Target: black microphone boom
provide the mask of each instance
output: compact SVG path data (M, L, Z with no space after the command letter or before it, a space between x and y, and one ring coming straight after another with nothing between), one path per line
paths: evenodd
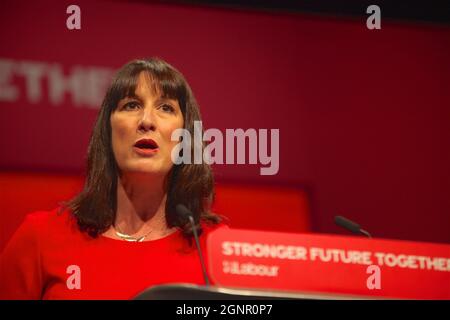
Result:
M362 234L368 237L368 238L372 238L372 237L369 232L366 231L360 228L360 225L344 217L340 216L335 216L334 220L336 224L356 234Z
M196 227L195 226L195 222L193 217L193 213L185 206L182 204L178 204L176 207L176 211L179 216L188 218L191 224L196 244L199 255L201 265L204 279L205 281L206 286L209 286L210 284L206 269L206 266L203 259L202 251L200 245Z

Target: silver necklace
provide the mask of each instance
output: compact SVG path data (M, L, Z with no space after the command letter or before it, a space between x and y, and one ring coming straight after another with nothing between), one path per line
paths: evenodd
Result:
M153 231L151 230L144 235L139 237L136 237L123 233L118 226L114 226L115 232L116 235L122 239L126 241L133 242L141 242Z

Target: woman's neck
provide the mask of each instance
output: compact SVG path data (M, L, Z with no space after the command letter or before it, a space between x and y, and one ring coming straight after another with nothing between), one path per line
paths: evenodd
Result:
M129 235L141 235L145 233L151 232L151 238L164 235L169 232L166 219L165 209L167 197L164 186L164 178L139 174L128 174L118 178L117 189L117 208L114 226L122 232Z

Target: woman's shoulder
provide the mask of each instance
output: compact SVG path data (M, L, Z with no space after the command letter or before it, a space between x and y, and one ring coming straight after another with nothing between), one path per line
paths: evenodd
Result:
M201 225L203 232L208 233L210 233L216 230L229 228L229 226L227 222L223 220L216 222L209 221L207 220L203 220L201 223Z
M64 228L64 231L68 230L69 217L68 213L62 214L58 213L59 206L58 208L47 210L32 211L26 215L19 226L8 241L3 252L9 252L14 255L18 252L38 252L48 241L48 239L51 239L55 233L64 233L60 231Z
M60 206L59 206L49 210L38 210L29 212L25 217L24 222L29 224L42 226L48 224L60 224L70 218L70 212L66 209Z
M48 234L50 230L54 232L61 229L67 229L73 226L74 219L68 210L60 206L59 206L49 210L40 210L32 211L26 214L21 225L19 229L25 232L39 234L43 235Z

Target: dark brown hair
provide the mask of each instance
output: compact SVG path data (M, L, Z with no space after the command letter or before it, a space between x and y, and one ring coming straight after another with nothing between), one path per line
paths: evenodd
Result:
M194 130L194 121L201 121L198 104L187 82L181 73L162 59L156 58L151 58L144 60L135 60L128 63L119 70L106 93L93 130L88 148L87 171L85 183L83 190L71 200L61 203L62 209L69 208L77 220L80 229L94 237L104 232L114 223L117 206L117 199L118 167L112 149L110 115L117 107L119 101L125 97L134 95L137 84L137 79L141 72L146 72L149 76L158 92L162 92L162 97L177 100L181 109L184 120L184 126L193 136ZM202 232L200 224L201 220L215 224L222 219L209 211L214 197L214 181L211 168L207 163L201 164L174 164L166 179L165 187L167 193L166 210L166 219L169 227L180 227L187 238L192 237L192 228L185 217L178 216L175 208L177 204L183 204L192 211L198 232Z

